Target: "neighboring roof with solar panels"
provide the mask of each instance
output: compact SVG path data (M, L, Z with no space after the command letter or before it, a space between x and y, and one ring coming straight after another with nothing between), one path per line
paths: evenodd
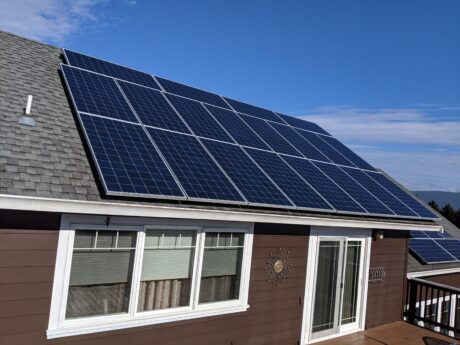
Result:
M189 212L248 215L265 215L268 223L283 216L284 221L302 224L311 219L361 222L379 227L387 223L389 228L409 227L437 229L432 220L420 216L396 196L371 178L372 174L379 174L373 167L367 166L349 150L337 143L329 133L315 124L161 78L129 68L76 53L66 60L61 49L0 31L0 59L3 72L0 77L5 102L0 103L0 137L4 138L0 154L0 201L8 203L9 197L20 198L27 210L43 210L60 212L76 202L83 207L93 202L102 207L118 207L121 214L138 209L142 212L163 207ZM28 94L34 95L32 111L37 126L29 127L18 123L17 118L22 113ZM357 171L373 181L366 186L351 175L350 171ZM26 56L31 65L22 63L17 56ZM403 209L410 217L398 214ZM64 75L70 88L65 87Z
M60 66L105 191L106 195L133 196L160 199L173 198L214 203L229 203L243 205L324 212L400 218L433 219L438 217L318 125L162 78L148 75L144 73L68 50L63 50L67 64ZM147 157L143 156L149 150L154 151ZM140 148L135 147L138 140Z

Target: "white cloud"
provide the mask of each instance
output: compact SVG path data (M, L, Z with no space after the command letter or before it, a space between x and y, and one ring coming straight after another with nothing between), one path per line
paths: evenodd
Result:
M96 24L99 20L95 10L95 6L107 0L4 0L0 0L0 29L38 40L53 43L61 43L72 34L76 32L87 24Z
M364 144L391 143L435 145L453 145L460 146L460 110L457 110L458 116L456 120L451 118L437 120L432 115L433 109L410 108L406 109L366 109L351 107L321 107L310 111L301 117L319 124L339 138L354 144ZM449 111L456 110L455 106L450 108ZM441 108L437 108L436 111L446 111Z
M386 171L404 185L413 190L433 190L460 191L460 107L429 104L419 105L410 108L392 109L367 109L348 106L330 107L320 107L307 112L302 118L316 122L322 126L345 143L373 165Z

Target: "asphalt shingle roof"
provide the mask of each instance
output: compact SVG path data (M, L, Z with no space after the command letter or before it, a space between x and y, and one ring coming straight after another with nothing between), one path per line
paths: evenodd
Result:
M106 201L139 204L157 204L173 203L176 207L184 203L171 201L165 202L160 201L122 198L104 196L101 190L97 175L93 170L86 151L86 147L81 138L61 77L59 69L62 62L61 49L8 33L0 31L0 194L87 201ZM265 212L273 214L291 214L325 217L317 213L283 210L265 210L236 206L205 205L187 202L186 207L192 207L214 209L243 209L248 212ZM32 114L38 124L34 127L18 124L18 117L23 114L28 95L33 95ZM394 222L392 218L382 218L328 214L328 218L345 219L367 219ZM414 224L432 224L431 222L412 220L397 220L401 223Z

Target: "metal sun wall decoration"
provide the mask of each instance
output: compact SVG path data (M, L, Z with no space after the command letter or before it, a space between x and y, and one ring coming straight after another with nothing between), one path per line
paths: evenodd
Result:
M267 282L277 287L281 284L287 280L287 276L293 266L290 261L290 252L286 249L282 248L278 248L276 251L269 253L269 260L265 267Z

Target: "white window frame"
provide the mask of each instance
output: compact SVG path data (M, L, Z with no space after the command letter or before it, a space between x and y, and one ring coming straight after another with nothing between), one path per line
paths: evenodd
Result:
M246 311L249 307L248 297L254 227L254 223L247 223L177 219L111 217L110 223L106 224L107 217L96 216L62 215L58 246L51 304L50 316L47 334L48 339L127 328L226 314ZM125 231L137 231L137 237L129 305L127 313L92 316L70 319L65 319L75 232L76 230ZM146 230L196 230L196 241L190 302L189 306L137 312L141 272ZM239 298L234 300L212 302L199 304L199 289L205 236L207 232L234 232L244 233L243 255L241 271Z

